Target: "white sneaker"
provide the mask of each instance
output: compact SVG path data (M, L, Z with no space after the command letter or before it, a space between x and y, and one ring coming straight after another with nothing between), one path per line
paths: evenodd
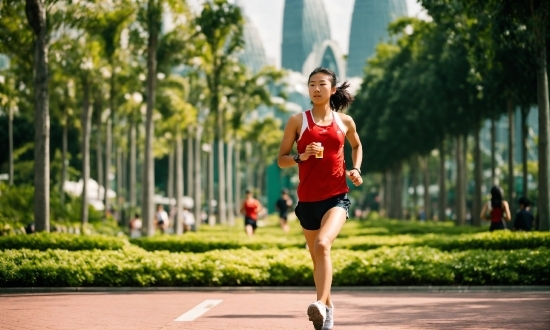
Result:
M334 314L334 305L333 302L331 307L326 306L326 317L322 330L330 330L333 328L334 320L333 316Z
M307 313L310 321L312 321L315 330L322 330L326 318L327 312L327 306L322 303L323 302L317 301L308 306L308 308Z

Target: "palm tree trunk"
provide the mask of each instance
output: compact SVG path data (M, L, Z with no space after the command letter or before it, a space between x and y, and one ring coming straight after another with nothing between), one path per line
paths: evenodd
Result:
M235 147L235 187L234 210L234 215L237 216L239 211L240 207L239 207L241 199L242 184L241 163L241 141L237 140Z
M64 184L67 178L67 151L68 119L67 112L65 106L63 106L63 117L62 140L62 163L60 183L59 189L60 197L60 201L63 208L65 205L65 201Z
M14 166L13 145L13 108L10 103L10 100L8 100L9 123L9 129L8 127L9 133L9 182L9 186L12 186L14 181Z
M226 166L224 154L224 148L225 144L222 138L220 137L217 142L218 169L218 184L217 195L218 199L217 202L218 207L217 210L217 223L222 224L227 224L226 195L226 181L225 170ZM218 129L223 129L223 127L218 124ZM223 114L219 114L220 117Z
M111 157L112 139L112 120L111 122L112 109L107 119L105 127L106 132L105 151L105 162L104 181L105 185L104 194L104 203L105 207L104 212L104 218L106 219L110 212L110 205L108 197L108 193L110 186Z
M123 161L122 156L123 158L123 152L121 147L119 146L116 153L116 178L117 182L116 187L117 188L116 192L117 196L116 195L117 211L117 219L121 225L123 223L122 211L123 191L124 192L122 179L124 174L123 165L122 166Z
M172 200L174 197L174 155L175 157L174 144L173 146L171 142L170 144L170 148L168 160L168 179L166 184L167 190L167 195L168 199ZM176 142L176 144L176 153L178 146Z
M212 201L214 200L214 152L213 143L210 143L211 148L209 153L208 154L208 199L207 203L208 207L208 222L209 224L213 224L211 220L214 214L213 209Z
M35 228L37 232L44 231L49 232L50 228L49 208L50 200L50 165L49 152L50 134L49 130L50 124L49 112L48 69L48 43L46 23L46 8L44 2L40 0L26 0L26 14L28 22L35 36L34 47L34 77L35 99L34 126L35 130L34 143L35 141L34 158L34 216Z
M522 187L522 195L528 198L529 197L528 186L528 163L527 165L528 157L528 148L527 144L528 138L528 131L527 120L530 108L525 106L522 110L521 124L522 132L522 174L523 178Z
M89 84L86 76L84 76L82 82L83 86L83 106L81 119L82 125L82 139L81 143L82 159L82 174L83 186L81 198L82 202L81 215L81 222L83 226L87 224L89 216L88 211L88 182L90 175L90 138L92 114L93 109L90 105Z
M253 181L254 181L252 172L253 168L252 166L246 166L246 179L245 188L251 188L255 186ZM245 158L249 161L251 160L252 156L252 143L247 141L245 144Z
M431 200L429 190L429 155L422 160L423 181L424 193L424 208L426 220L430 220L431 218Z
M403 173L402 164L400 164L395 168L394 187L395 212L396 211L395 217L400 220L404 219L403 208L403 197L402 199L403 191Z
M101 131L102 126L101 113L102 108L100 100L96 98L95 102L97 103L100 110L97 116L96 131L96 154L97 176L98 187L97 196L98 200L100 200L102 196L101 197L101 192L100 188L104 186L103 181L103 153L101 139L102 132Z
M387 203L386 196L387 176L387 171L382 172L382 178L379 190L379 195L378 195L380 199L379 206L379 212L380 216L385 217L387 217Z
M514 104L510 95L507 98L508 126L508 201L511 208L514 204L515 196L515 191L514 168L514 150L515 152L514 140L515 136L514 131Z
M129 194L130 207L132 210L132 212L136 212L133 209L136 205L136 191L137 169L137 163L136 132L136 128L134 120L132 119L130 130L130 148L129 163L130 163Z
M415 219L418 219L419 212L418 201L418 184L419 186L418 177L418 168L420 164L420 158L415 156L411 162L411 182L413 190L412 199L413 206L411 214Z
M466 210L465 187L463 186L465 174L464 148L463 138L460 136L456 138L456 165L457 167L455 196L456 210L456 221L457 225L464 225L466 217Z
M148 17L149 33L147 49L147 97L146 126L145 130L146 134L144 162L143 170L142 209L142 214L145 231L147 236L153 236L155 232L154 222L154 186L155 182L154 177L154 161L153 148L154 130L153 113L155 104L156 90L157 63L156 58L157 54L158 36L159 32L158 28L161 17L159 15L162 10L157 6L159 6L154 0L149 0L147 14Z
M537 41L537 94L539 113L539 121L538 166L539 170L538 181L538 207L539 229L543 231L549 231L550 229L550 131L550 111L547 69L546 40L545 27L542 27L536 37Z
M187 140L186 138L187 145L186 149L187 155L186 165L187 173L187 178L186 183L187 189L186 196L190 197L194 196L194 188L193 167L194 163L193 159L193 130L191 126L188 126L187 131Z
M233 139L230 139L227 145L227 167L226 165L227 173L227 217L229 225L234 226L235 224L235 217L233 207L234 206L233 199L234 196L233 193L234 188L233 183L233 179L234 175L233 170L233 157L234 143Z
M473 226L481 226L481 220L480 216L482 205L482 187L483 181L482 172L483 170L482 165L481 154L480 137L480 133L481 127L478 125L475 130L474 135L475 144L474 149L474 182L475 180L474 189L474 195L472 216Z
M385 181L384 198L383 196L386 217L391 218L395 217L394 216L392 201L392 188L393 172L392 170L388 170L384 173L385 175Z
M181 132L176 133L176 187L175 191L176 205L175 230L176 235L181 235L183 232L182 214L183 206L182 202L184 181L183 183L183 144Z
M194 208L195 226L195 230L199 229L202 223L202 197L201 199L202 185L201 178L203 177L201 168L201 152L202 128L197 125L195 133L194 164L193 168L195 180L194 181L195 185L194 190Z
M497 163L496 158L496 146L497 134L496 123L494 118L491 118L491 185L495 185L499 183L498 182L496 172Z
M446 220L446 209L447 205L446 204L447 200L446 195L446 181L445 158L445 144L442 140L439 150L439 184L438 207L438 220L442 221Z

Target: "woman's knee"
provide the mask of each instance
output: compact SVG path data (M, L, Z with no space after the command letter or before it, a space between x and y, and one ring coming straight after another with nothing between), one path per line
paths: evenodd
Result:
M323 255L328 254L331 248L332 242L326 237L318 237L318 238L315 243L314 249L315 255L320 256L318 255Z

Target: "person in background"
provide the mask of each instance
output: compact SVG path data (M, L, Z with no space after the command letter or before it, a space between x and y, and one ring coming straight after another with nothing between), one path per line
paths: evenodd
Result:
M520 210L516 213L513 228L516 231L531 231L533 226L534 217L529 210L530 206L530 202L528 198L524 197L520 197L518 201L520 208Z
M130 237L132 238L136 238L141 236L142 222L142 221L138 213L135 213L134 217L130 220Z
M166 229L169 225L169 218L167 213L164 209L163 205L159 204L157 206L157 211L155 216L156 224L156 228L162 232L160 233L164 233Z
M292 204L293 202L288 193L288 189L283 189L281 193L281 197L277 200L276 205L276 209L278 210L279 216L280 225L284 232L287 233L289 232L288 217L288 210Z
M259 201L252 196L251 190L246 190L246 195L245 199L242 204L240 211L244 216L245 231L249 237L253 236L257 227L258 213L262 210L262 206Z
M506 226L505 222L511 221L511 215L509 207L508 202L503 199L503 192L501 188L497 186L493 186L491 189L491 200L484 205L482 209L480 217L485 220L491 221L490 230L491 232L495 230L505 230Z
M193 213L190 212L188 208L184 207L183 210L182 214L183 218L183 225L184 233L192 230L194 225L195 225L195 219Z

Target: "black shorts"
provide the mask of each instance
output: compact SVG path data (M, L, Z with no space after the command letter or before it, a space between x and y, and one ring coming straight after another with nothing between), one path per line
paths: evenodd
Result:
M287 212L279 212L279 218L282 219L287 220L288 214Z
M251 218L247 217L245 217L244 222L245 228L247 225L251 225L253 229L256 229L257 227L257 221Z
M350 217L348 212L351 203L346 193L338 195L334 196L325 200L314 202L301 202L299 201L295 209L295 213L302 227L307 230L316 230L320 229L322 219L327 211L334 207L342 207L346 212L346 219Z
M504 222L497 222L493 223L493 221L490 226L490 230L491 232L497 230L505 230L506 228L506 226Z

